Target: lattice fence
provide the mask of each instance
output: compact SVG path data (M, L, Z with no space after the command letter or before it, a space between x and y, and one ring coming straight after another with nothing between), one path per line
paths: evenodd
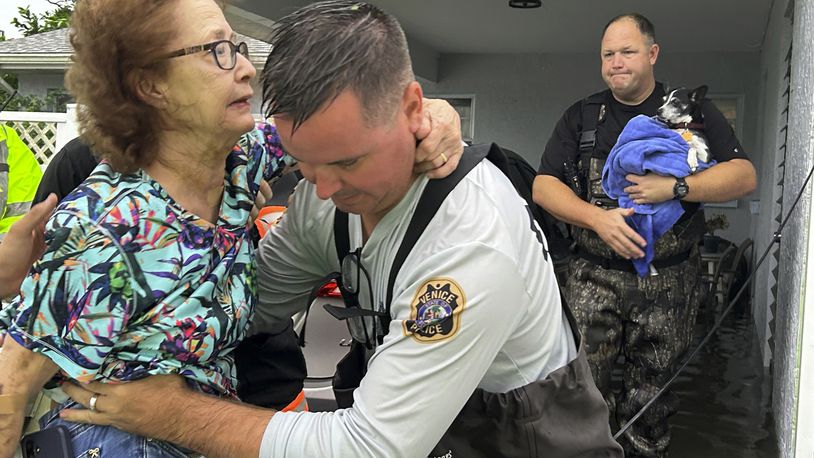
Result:
M57 122L6 121L5 124L14 129L20 137L29 147L43 166L49 163L52 156L56 153L55 148L56 140Z
M58 129L66 124L66 113L10 112L2 112L0 116L0 122L12 128L28 146L36 156L43 168L48 164L57 150L58 143L57 136Z

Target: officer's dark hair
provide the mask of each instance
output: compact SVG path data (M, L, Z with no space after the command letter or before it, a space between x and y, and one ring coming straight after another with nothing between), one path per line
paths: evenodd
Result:
M603 30L603 36L609 27L613 24L624 19L628 19L634 22L642 35L644 35L649 45L655 44L656 42L655 28L651 21L639 13L625 13L612 18L605 26Z
M334 0L310 4L279 20L274 26L270 40L272 47L261 76L264 112L267 117L277 114L283 114L291 118L294 130L327 103L331 102L346 89L352 90L362 103L365 120L370 126L393 118L401 101L404 89L414 78L406 38L397 20L377 7L366 3L343 0Z

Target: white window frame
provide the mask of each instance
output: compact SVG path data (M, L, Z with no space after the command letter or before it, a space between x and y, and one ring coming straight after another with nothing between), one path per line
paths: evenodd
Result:
M725 100L730 101L735 100L736 117L733 129L737 138L741 141L743 129L743 123L744 113L743 109L744 105L744 95L737 93L712 93L705 96L715 103L716 100ZM738 208L738 199L725 202L710 202L704 203L704 207L733 208Z
M734 128L735 133L739 140L741 139L743 130L743 123L744 95L737 93L712 93L705 96L714 103L718 100L725 100L730 101L734 99L737 113Z
M433 94L429 95L425 94L425 97L429 98L442 99L449 101L451 99L468 99L470 102L469 106L470 108L470 114L469 119L465 120L462 116L461 119L462 139L468 143L472 143L474 139L475 117L476 95L471 93L452 93L450 94Z

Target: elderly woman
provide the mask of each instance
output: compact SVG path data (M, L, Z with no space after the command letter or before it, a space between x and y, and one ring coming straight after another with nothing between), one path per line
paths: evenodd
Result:
M273 126L255 124L249 107L255 70L247 59L246 43L234 44L234 33L214 0L80 0L72 17L74 61L66 80L81 105L80 122L84 137L106 158L83 184L61 202L47 225L46 250L24 281L6 324L8 334L0 358L0 458L10 457L21 432L25 405L55 373L64 379L118 383L154 375L176 373L184 376L192 388L236 399L235 373L232 351L245 334L256 300L251 246L245 234L250 211L261 181L273 178L286 162ZM183 456L183 452L168 444L130 435L112 428L71 424L58 419L58 409L40 422L44 428L61 423L69 428L77 455L94 449L106 456L121 456L135 449L149 456ZM424 151L423 158L444 162L459 152L460 139L452 137L453 151Z

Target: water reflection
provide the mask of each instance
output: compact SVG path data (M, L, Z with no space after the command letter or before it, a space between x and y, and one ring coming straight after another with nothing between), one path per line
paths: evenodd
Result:
M736 306L716 333L688 366L674 384L674 389L680 400L679 412L671 419L672 441L669 457L712 457L771 458L779 456L771 413L771 379L768 371L764 371L758 341L749 307ZM696 345L712 326L712 318L708 312L701 310L696 327Z

